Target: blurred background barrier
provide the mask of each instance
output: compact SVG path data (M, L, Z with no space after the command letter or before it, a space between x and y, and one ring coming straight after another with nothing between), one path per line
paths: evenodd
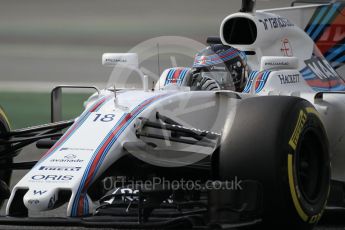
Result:
M113 0L61 0L57 1L49 0L0 0L0 103L7 111L15 129L16 128L49 121L50 113L48 92L57 84L84 84L105 87L112 70L101 66L101 55L106 52L126 52L138 44L148 39L160 36L181 36L205 43L207 36L218 34L220 23L227 15L240 10L241 0ZM78 94L67 95L66 112L66 119L76 116L82 107L82 102L86 96ZM292 1L286 0L258 0L257 9L288 6ZM72 106L76 104L81 106Z

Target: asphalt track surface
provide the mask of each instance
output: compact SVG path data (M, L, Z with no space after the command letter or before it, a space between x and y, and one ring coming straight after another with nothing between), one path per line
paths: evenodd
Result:
M30 91L37 89L37 81L49 86L54 82L64 83L83 82L90 84L107 82L111 70L105 68L100 65L100 58L103 52L125 52L135 45L145 40L159 36L183 36L204 43L208 35L217 35L220 23L225 16L236 11L240 8L240 0L175 0L171 1L153 0L73 0L61 0L57 1L49 0L15 0L11 1L0 0L0 88L9 82L12 89L18 88ZM259 0L257 5L259 9L288 6L291 1L287 0ZM32 148L28 148L18 160L31 160L38 157L41 153ZM24 227L0 226L0 229L53 229L44 227ZM64 207L42 215L63 216L65 212ZM16 172L13 177L12 186L16 183L25 172ZM321 227L317 229L345 229L341 226L335 227ZM80 229L78 228L55 228L54 229ZM3 208L0 214L4 214Z

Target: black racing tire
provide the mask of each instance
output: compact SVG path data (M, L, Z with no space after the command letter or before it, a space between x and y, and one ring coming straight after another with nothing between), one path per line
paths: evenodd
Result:
M13 163L13 159L12 157L4 158L1 156L0 163L0 207L2 206L5 200L9 198L10 192L9 187L11 182L12 170L9 166ZM8 119L3 109L0 106L0 137L4 139L8 139L8 134L10 131L10 124ZM5 151L10 148L11 148L11 145L0 145L0 152Z
M256 180L262 184L263 192L262 227L274 226L278 229L312 229L320 219L327 203L330 186L330 162L328 140L326 133L318 113L310 102L300 98L280 96L266 96L246 99L242 100L238 106L234 120L228 120L224 127L231 127L224 131L219 152L219 176L221 180L230 180L236 177L243 180Z

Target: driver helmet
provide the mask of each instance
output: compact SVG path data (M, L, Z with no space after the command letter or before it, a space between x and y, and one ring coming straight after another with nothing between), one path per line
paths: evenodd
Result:
M220 44L209 46L199 52L195 57L192 72L192 81L191 90L230 90L238 92L242 92L246 84L248 72L247 59L245 53L232 47Z

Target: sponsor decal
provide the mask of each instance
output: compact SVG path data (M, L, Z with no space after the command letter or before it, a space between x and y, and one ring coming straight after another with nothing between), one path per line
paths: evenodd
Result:
M78 159L77 156L78 155L72 154L68 154L63 157L63 159L58 159L54 158L49 161L52 162L67 163L81 163L85 160Z
M319 79L324 81L327 80L340 78L340 76L338 74L332 67L328 62L326 59L318 58L311 58L313 59L306 60L305 63L307 66Z
M125 58L123 57L119 57L117 58L107 58L104 60L106 64L107 63L111 63L115 64L120 63L124 64L128 62L129 61Z
M293 149L294 150L296 150L297 146L300 136L300 135L307 120L307 115L302 109L299 114L298 120L293 133L290 139L289 144Z
M285 28L292 27L295 25L288 20L289 19L278 17L270 17L272 18L259 19L259 22L263 25L265 30L277 29L281 29Z
M41 195L47 192L47 190L34 190L33 193L35 195Z
M42 166L37 170L48 171L78 171L82 168L80 167L73 167L57 166Z
M291 57L293 56L292 46L291 46L290 42L287 38L282 40L281 52L282 52L284 56Z
M265 62L265 66L288 66L289 64L289 62L283 61L277 61L275 62Z
M286 74L288 75L283 74L279 74L278 77L280 80L281 84L290 84L299 83L300 81L300 75L298 74Z
M51 159L50 162L54 162L65 163L81 163L85 160L75 159Z
M68 181L72 180L74 176L72 175L35 175L31 177L32 180L37 181Z

